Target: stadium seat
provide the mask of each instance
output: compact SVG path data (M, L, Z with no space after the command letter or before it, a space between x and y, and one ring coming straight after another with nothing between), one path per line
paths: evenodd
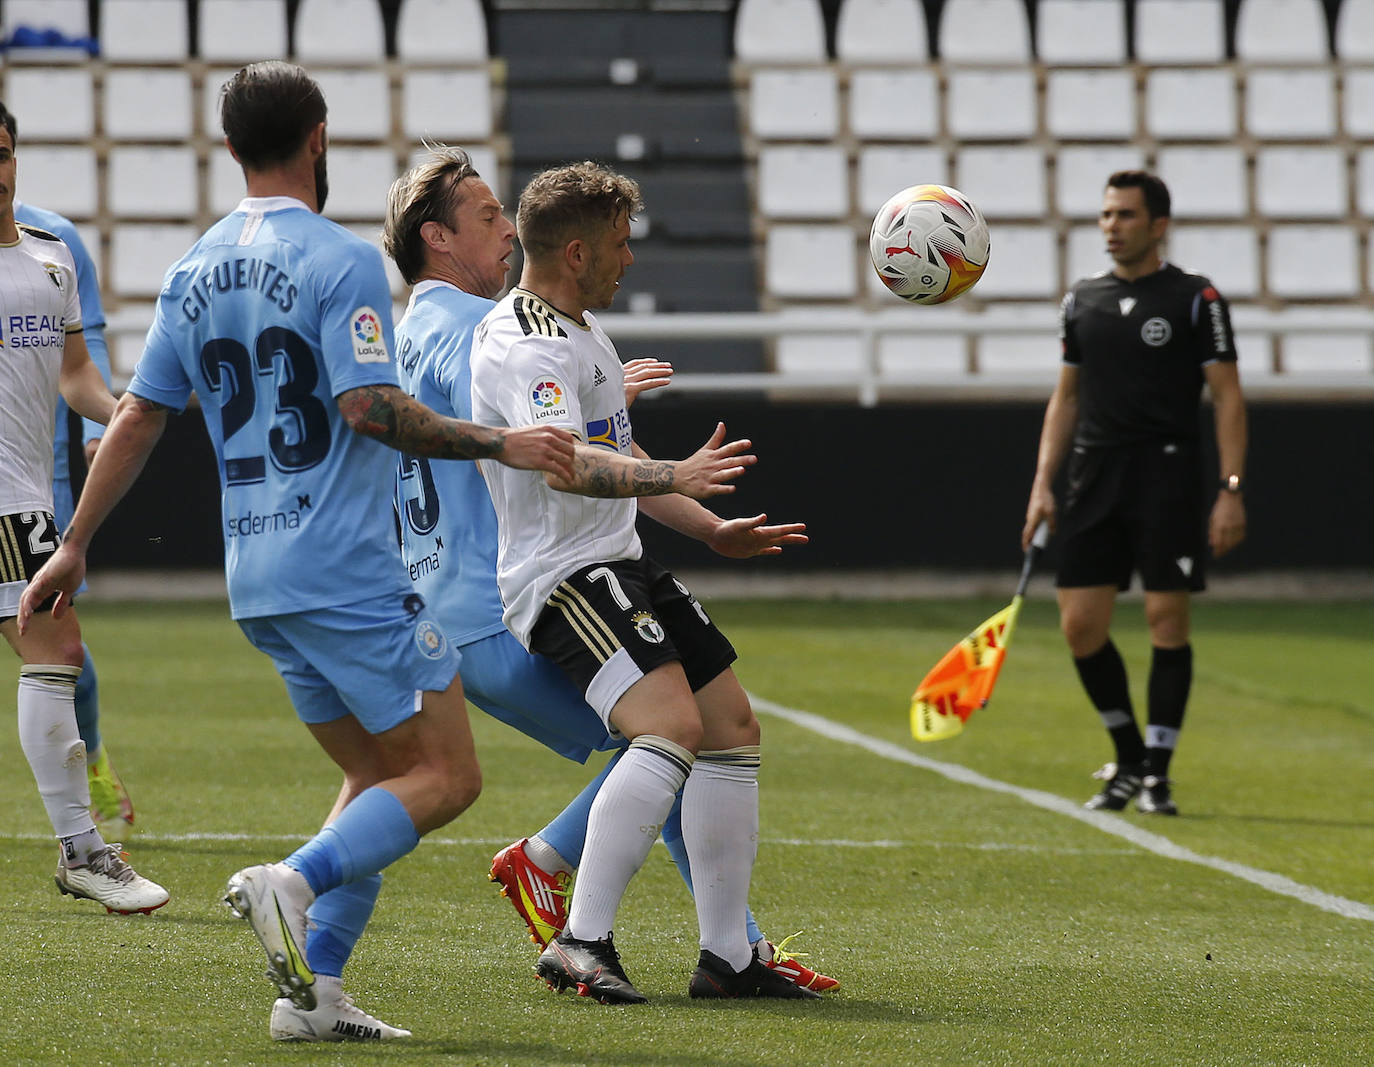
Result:
M208 209L216 218L230 213L245 195L245 184L242 168L221 143L214 146L209 153L207 179Z
M328 105L328 131L330 140L359 140L378 141L387 139L391 133L391 107L389 79L384 71L370 68L336 69L312 69L311 73L320 86ZM456 108L457 98L449 101L449 106Z
M85 141L94 136L95 122L94 94L91 71L84 67L9 66L5 73L5 104L16 118L19 134L26 141L64 140Z
M416 70L405 73L402 90L402 127L407 138L413 140L424 138L456 141L461 144L467 141L486 141L493 133L493 120L490 78L484 66L479 69Z
M205 134L213 141L217 143L221 142L224 136L220 120L219 107L221 90L230 77L235 73L235 69L211 69L206 72L203 83L202 94L202 121Z
M545 165L570 159L598 158L635 162L648 159L696 161L709 160L740 160L742 153L735 99L728 93L656 90L651 88L587 87L574 94L561 89L526 89L507 95L505 128L510 136L513 161ZM784 129L796 127L809 128L815 116L784 116ZM778 139L806 139L806 134L792 136L782 133ZM598 116L595 124L585 121L590 113Z
M388 190L397 173L396 162L390 149L383 147L348 147L330 146L329 154L330 193L325 213L330 217L340 219L381 219L384 214Z
M855 71L850 77L848 100L850 132L862 140L930 140L938 135L940 110L938 79L933 69L914 68L905 70L873 69ZM894 101L900 101L902 106L894 106Z
M374 63L385 59L385 39L382 13L377 0L301 0L296 12L294 42L295 54L303 63L334 62Z
M131 223L115 225L112 233L110 258L111 274L108 284L111 289L122 297L134 296L151 297L158 293L167 269L190 249L199 235L196 227L190 223L164 224Z
M1255 154L1255 210L1265 218L1333 219L1346 217L1349 206L1346 157L1343 149L1332 147L1264 147Z
M964 336L955 332L941 333L922 331L921 335L903 334L880 336L878 342L879 373L885 378L901 383L952 385L966 384L969 379L968 345Z
M757 197L760 213L767 219L841 219L849 214L849 184L847 155L842 147L826 145L770 145L760 149L758 163Z
M508 213L513 211L513 203L524 183L512 191L507 184L509 176L500 164L496 150L488 145L469 144L460 146L468 153L474 167L482 178L499 198L508 202ZM414 166L428 157L428 150L421 145L416 147L404 164L404 169Z
M150 3L146 0L101 0L99 37L102 59L115 62L183 62L189 54L188 4L183 3Z
M1126 14L1124 0L1039 0L1037 8L1037 51L1042 62L1052 65L1091 65L1116 66L1126 61Z
M1331 73L1327 68L1296 69L1288 68L1250 69L1245 78L1245 123L1247 132L1262 140L1300 139L1309 140L1327 140L1336 133L1336 99Z
M182 68L111 68L105 75L103 97L104 116L103 123L104 134L115 140L188 140L193 132L192 88L190 74Z
M769 229L765 244L765 289L774 298L851 300L857 294L857 248L854 231L847 225L809 225L777 224Z
M865 146L859 153L856 179L858 208L866 216L872 216L890 198L904 188L922 184L951 184L946 154L943 148L931 146L878 146Z
M198 54L203 59L214 62L234 60L245 61L266 58L285 58L288 50L288 21L286 0L199 0L197 23L198 29Z
M396 48L398 58L408 63L433 63L447 65L459 63L485 63L488 56L488 35L485 17L480 0L403 0L397 17Z
M1055 161L1055 207L1060 214L1071 219L1096 218L1100 210L1106 181L1109 175L1120 170L1142 168L1145 162L1144 151L1136 144L1080 145L1063 146L1058 150Z
M1231 301L1251 299L1261 295L1259 245L1257 232L1250 225L1171 225L1165 257L1185 269L1194 270L1210 278L1226 298Z
M1033 137L1037 131L1037 103L1034 71L1029 68L1011 68L1003 70L955 69L948 76L946 118L949 132L954 138L964 140L1009 140Z
M1146 86L1145 125L1149 134L1162 140L1229 140L1237 134L1237 112L1234 80L1230 71L1224 67L1215 69L1157 70L1150 73Z
M774 352L774 370L792 380L832 379L839 374L852 382L860 374L865 356L860 339L852 334L783 333L777 336Z
M1067 287L1080 280L1110 269L1112 264L1105 250L1105 241L1098 227L1092 224L1079 224L1071 227L1068 232L1065 253L1065 267L1064 280Z
M0 15L3 15L3 27L7 34L20 27L36 30L56 30L69 39L91 38L88 0L5 0ZM43 64L87 61L89 54L82 48L19 47L8 49L3 58L6 63L30 63Z
M1238 59L1245 62L1323 62L1330 58L1325 10L1320 0L1245 0L1240 5L1235 28L1235 52Z
M1342 125L1347 136L1366 141L1374 140L1374 69L1364 69L1346 68L1343 78L1342 105Z
M735 20L734 47L737 59L750 62L798 62L821 61L827 58L824 20L818 0L740 0Z
M194 148L182 146L121 146L110 149L107 157L106 202L110 213L117 218L146 219L188 219L196 216L198 205L197 163Z
M1274 296L1293 299L1318 298L1329 300L1355 296L1360 292L1358 235L1346 225L1281 225L1270 227L1266 253L1266 279L1268 291Z
M1167 183L1171 193L1173 217L1177 219L1210 218L1242 218L1249 214L1249 198L1247 186L1247 164L1244 150L1236 146L1162 146L1156 155L1156 171Z
M1045 158L1042 150L1033 146L973 146L960 149L955 158L955 185L975 202L988 219L1016 218L1041 218L1047 213L1048 203Z
M639 218L647 221L651 234L689 241L714 240L747 241L750 237L753 218L753 203L743 173L736 165L695 165L675 163L661 168L626 168L626 172L639 182L646 206ZM520 184L529 176L522 174Z
M1305 379L1319 379L1332 376L1347 377L1351 375L1368 376L1374 368L1371 362L1370 339L1367 333L1338 334L1324 333L1317 335L1297 331L1282 333L1279 337L1283 378L1296 382ZM1247 360L1241 364L1243 373L1249 371L1251 362Z
M1045 107L1046 132L1057 139L1128 140L1135 136L1137 128L1135 77L1129 70L1055 70L1048 73Z
M22 149L22 176L19 181L20 199L31 199L40 206L77 219L95 218L98 214L99 197L96 151L88 145L24 145Z
M1061 289L1058 248L1054 228L1046 225L1004 225L997 226L987 270L978 284L978 295L986 299L1013 298L1034 298L1053 299Z
M877 63L895 63L913 65L926 61L929 54L929 38L924 6L919 0L845 0L839 9L835 42L836 58L843 62L852 64Z
M1374 62L1374 0L1342 0L1338 11L1334 37L1336 56L1344 62Z
M999 316L1014 316L1025 321L1025 330L1017 333L988 333L977 337L975 356L978 380L987 386L1042 387L1046 397L1059 377L1061 362L1061 348L1054 333L1057 310L1056 302L1048 299L1031 306L1010 306L999 309Z
M1355 180L1356 213L1366 218L1374 216L1374 148L1368 147L1359 150L1356 155Z
M937 29L939 57L947 63L1004 63L1020 65L1032 60L1030 28L1027 9L1021 0L945 0Z
M1223 0L1136 0L1134 11L1135 19L1134 50L1136 59L1150 65L1222 63L1226 57L1226 18Z
M674 245L655 240L645 240L634 244L635 264L620 282L626 307L633 300L666 312L690 311L733 312L757 309L758 282L752 249L745 246L695 245Z
M749 111L751 131L759 138L780 140L799 139L829 140L837 134L839 121L839 95L835 71L831 68L759 69L751 79Z

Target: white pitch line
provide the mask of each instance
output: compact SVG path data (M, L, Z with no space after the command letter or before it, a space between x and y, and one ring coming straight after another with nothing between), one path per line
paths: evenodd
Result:
M1020 787L988 777L960 765L924 758L902 747L874 738L818 715L781 705L750 693L754 710L766 713L826 737L862 748L883 758L931 771L955 782L1010 795L1032 805L1082 822L1160 856L1213 869L1346 918L1374 921L1374 907L1301 884L1285 876L1216 857L1196 853L1156 833L1141 829L1115 815L1091 810L1065 798L1039 790Z

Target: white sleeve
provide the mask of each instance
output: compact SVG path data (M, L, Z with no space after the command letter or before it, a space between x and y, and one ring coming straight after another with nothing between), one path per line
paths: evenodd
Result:
M585 438L578 388L580 375L565 339L530 335L516 341L505 356L491 399L508 426L556 426L569 430L580 440Z

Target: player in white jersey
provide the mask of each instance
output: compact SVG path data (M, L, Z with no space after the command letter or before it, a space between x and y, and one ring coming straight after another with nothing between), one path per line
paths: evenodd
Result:
M77 412L102 423L109 421L115 401L88 355L84 341L75 264L66 246L54 234L17 225L14 215L17 123L0 103L0 631L22 661L18 691L19 737L61 849L55 878L62 893L98 901L114 912L150 912L168 902L166 890L137 874L121 856L120 845L105 842L91 818L85 747L77 729L74 695L84 656L79 624L73 612L57 612L44 597L33 602L34 613L22 627L18 618L25 585L59 546L52 499L54 411L59 390Z
M483 319L476 332L472 360L472 416L495 426L563 426L579 439L574 477L508 476L482 463L501 529L498 574L508 628L529 648L556 661L611 730L629 740L629 747L602 785L590 811L586 846L565 928L541 954L537 971L553 988L573 988L602 1002L642 1003L645 999L625 975L611 937L614 918L625 888L658 835L679 788L683 789L682 826L695 884L702 952L688 989L696 997L817 997L757 961L746 932L745 914L758 828L759 725L731 666L736 652L684 585L644 555L635 528L637 497L660 496L671 526L690 530L704 510L694 500L725 493L754 460L747 441L726 442L722 424L699 452L681 462L651 461L632 441L621 361L589 309L608 307L633 256L629 249L631 215L642 206L635 182L587 162L542 172L521 193L517 225L526 259L519 284Z
M471 463L432 463L421 457L402 456L397 501L404 555L414 584L462 654L464 689L469 702L569 759L584 763L592 751L624 747L624 739L614 739L571 681L544 657L528 652L502 624L503 607L496 582L497 519L481 474ZM383 235L384 246L413 290L406 314L395 329L402 385L416 398L442 414L465 419L471 415L470 362L473 331L503 289L515 233L498 200L460 148L435 147L428 158L392 183ZM491 872L541 948L564 928L570 874L581 862L589 808L610 765L545 828L499 852ZM767 525L763 516L727 520L697 506L692 534L731 559L774 553L806 541L803 524ZM808 989L830 989L839 984L782 952L764 937L751 914L746 916L749 939L761 959ZM671 365L647 358L626 364L626 397L670 382ZM663 841L689 888L693 884L680 828L680 803L675 802L663 829ZM666 498L646 497L641 506L649 515Z
M389 508L396 449L437 458L487 458L571 476L572 438L565 430L496 430L438 416L400 391L391 355L390 294L379 252L319 213L327 194L325 100L317 84L298 66L267 61L238 70L222 90L220 114L230 150L243 167L248 196L168 270L142 356L92 468L63 547L35 578L21 607L21 625L34 598L55 591L67 596L83 575L85 550L96 528L132 482L165 426L166 416L198 393L220 468L230 610L251 642L274 660L299 717L346 778L323 830L281 862L247 867L230 878L225 901L253 926L280 994L272 1008L270 1032L277 1040L342 1040L409 1036L360 1011L341 990L342 961L329 941L307 941L308 916L333 911L340 896L377 896L383 869L413 849L422 835L449 822L476 798L481 782L457 672L458 657L410 585L397 547Z

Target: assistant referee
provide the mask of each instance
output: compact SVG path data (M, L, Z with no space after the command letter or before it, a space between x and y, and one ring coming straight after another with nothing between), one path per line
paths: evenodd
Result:
M1176 815L1169 774L1191 686L1190 595L1204 588L1207 550L1220 557L1245 538L1246 415L1227 303L1208 279L1163 261L1160 251L1170 220L1170 195L1162 179L1143 171L1120 171L1108 177L1099 223L1113 268L1076 283L1061 305L1062 367L1046 411L1023 535L1026 545L1041 520L1048 520L1061 540L1061 563L1057 579L1060 622L1083 685L1111 738L1117 758L1096 773L1106 784L1085 806L1122 811L1134 796L1141 812ZM1125 665L1108 631L1117 595L1139 571L1144 589L1145 613L1153 650L1148 686L1148 725L1143 739L1133 711ZM1199 442L1199 402L1204 382L1213 397L1220 478L1207 521ZM1052 485L1066 457L1069 465L1064 504L1058 509Z

